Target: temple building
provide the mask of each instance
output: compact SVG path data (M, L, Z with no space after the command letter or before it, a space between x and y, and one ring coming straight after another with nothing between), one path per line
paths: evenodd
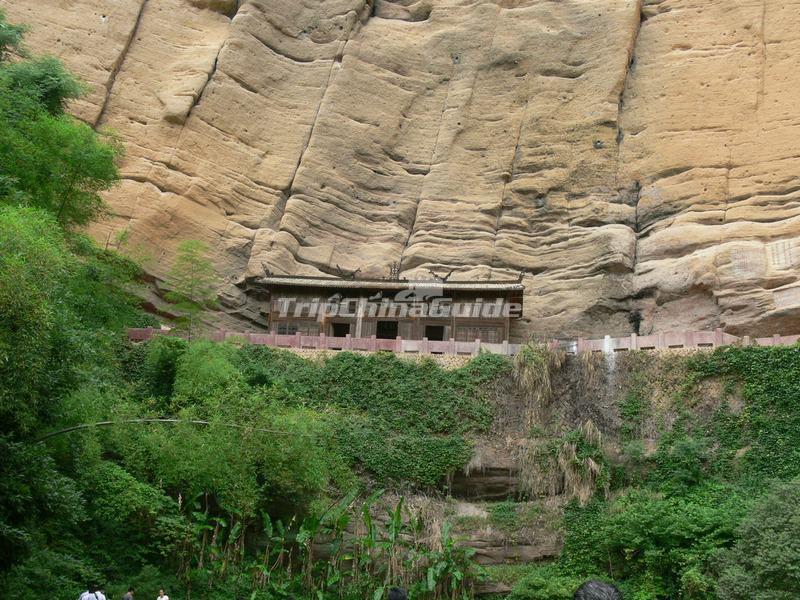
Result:
M345 279L330 277L287 276L268 274L251 283L258 290L263 301L262 313L268 324L269 330L279 335L293 335L365 338L446 341L501 343L508 340L512 322L522 316L522 308L524 287L520 280L450 281L445 279L419 280L391 279Z

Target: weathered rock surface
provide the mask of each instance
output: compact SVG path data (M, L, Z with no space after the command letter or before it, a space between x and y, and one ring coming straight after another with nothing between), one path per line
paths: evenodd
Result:
M508 439L512 437L507 432L505 438L486 440L476 440L474 453L471 461L464 470L454 473L448 491L455 497L475 501L505 500L519 496L521 492L518 459L514 441Z
M799 0L374 0L190 0L0 0L11 20L31 24L30 47L57 55L94 87L92 94L72 107L78 118L115 130L127 145L122 184L107 195L113 217L93 230L100 239L129 226L131 247L147 246L154 275L163 275L177 242L190 236L210 242L220 274L227 278L223 299L232 312L251 313L235 284L264 270L297 274L336 273L336 266L382 277L400 259L406 276L455 269L454 279L514 276L526 270L526 319L519 331L565 335L627 332L631 311L641 311L643 331L722 326L734 333L787 333L800 328L800 143Z
M493 522L486 509L492 505L473 504L468 502L455 502L455 512L448 517L452 524L455 535L463 544L475 550L474 559L481 565L492 565L528 563L556 558L563 548L563 534L560 527L565 499L554 497L548 499L514 505L516 513L515 522L500 526Z

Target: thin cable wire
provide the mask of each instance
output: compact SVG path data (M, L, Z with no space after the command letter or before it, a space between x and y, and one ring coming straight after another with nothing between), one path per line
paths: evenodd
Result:
M139 419L128 419L116 421L105 421L76 425L51 432L35 440L35 443L41 443L53 437L64 434L96 427L105 427L117 425L134 424L160 423L169 424L189 424L205 426L217 425L237 429L254 431L273 434L295 436L314 437L317 435L312 433L293 432L282 430L263 428L251 428L244 425L228 423L214 423L204 420L188 419L166 418L141 418Z

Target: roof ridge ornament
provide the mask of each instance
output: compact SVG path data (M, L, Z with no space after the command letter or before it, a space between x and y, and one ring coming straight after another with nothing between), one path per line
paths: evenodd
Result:
M389 269L389 273L388 280L400 280L400 271L401 267L399 262L395 261L390 264Z

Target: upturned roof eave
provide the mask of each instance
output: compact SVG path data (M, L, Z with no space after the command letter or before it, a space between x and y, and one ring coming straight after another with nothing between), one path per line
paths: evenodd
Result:
M524 286L521 282L514 280L458 281L420 280L400 279L396 280L384 279L341 279L333 277L303 276L287 276L272 275L255 278L254 283L269 286L338 289L396 290L413 288L440 287L444 290L461 291L524 291Z

